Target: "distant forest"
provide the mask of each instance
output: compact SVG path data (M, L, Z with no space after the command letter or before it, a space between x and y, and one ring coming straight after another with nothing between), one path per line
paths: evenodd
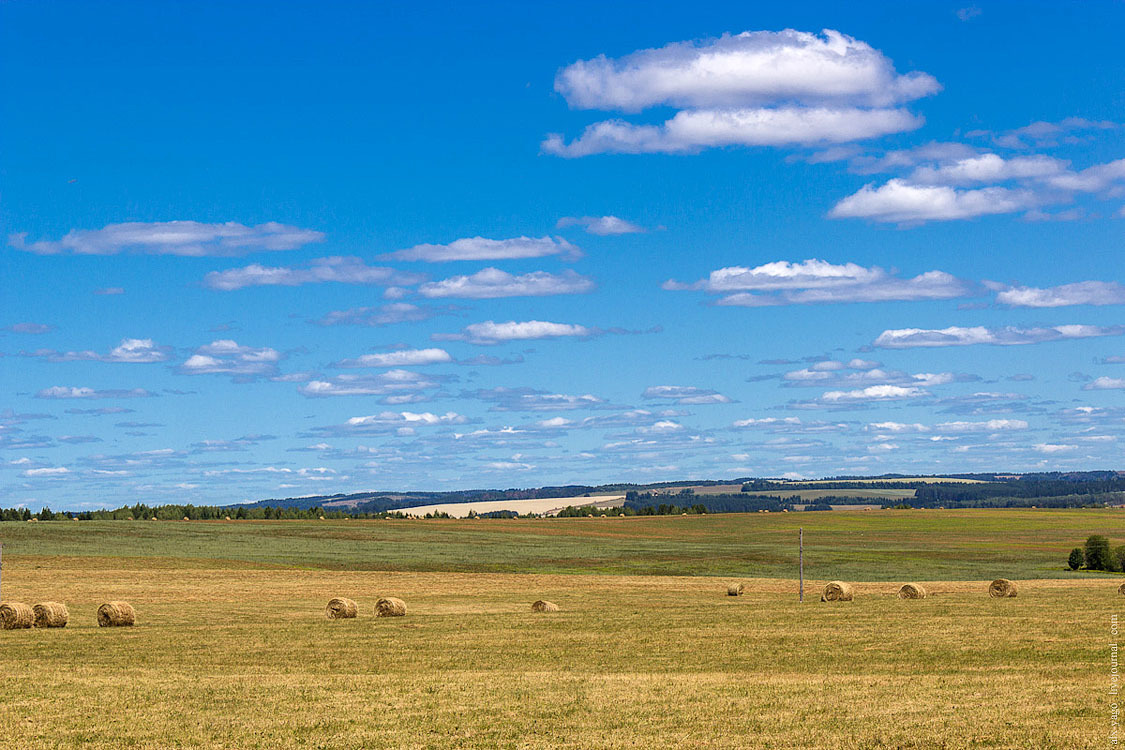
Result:
M25 508L0 509L0 521L102 520L153 519L166 520L287 519L404 517L414 507L431 504L548 498L579 498L622 491L626 496L624 509L584 510L579 502L562 515L586 515L593 512L637 514L721 513L795 510L798 505L807 510L827 510L840 505L880 505L884 507L953 508L1083 507L1125 504L1125 472L1101 471L1060 473L951 475L980 482L935 482L887 474L860 482L858 477L843 477L810 485L777 479L693 480L647 484L572 485L517 489L489 489L448 492L372 492L261 500L253 503L222 506L199 506L190 504L150 505L140 503L115 509L75 512L31 511ZM813 500L802 500L801 491L914 490L912 498L842 495L819 495ZM696 493L692 488L740 484L740 493L710 494ZM514 516L512 512L502 511L489 516Z

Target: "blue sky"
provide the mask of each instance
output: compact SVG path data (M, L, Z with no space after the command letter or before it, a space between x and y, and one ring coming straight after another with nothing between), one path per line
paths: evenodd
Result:
M1122 3L708 4L388 4L6 3L0 6L0 122L0 353L0 504L75 510L136 501L217 503L371 489L443 489L719 477L1119 468L1125 428L1125 287L1121 282L1125 220L1125 63L1119 53Z

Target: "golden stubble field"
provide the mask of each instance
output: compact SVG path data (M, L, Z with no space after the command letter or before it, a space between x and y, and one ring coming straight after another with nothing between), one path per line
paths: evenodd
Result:
M858 584L854 603L821 604L810 581L804 605L797 603L795 581L745 579L747 595L726 597L727 577L395 573L256 568L217 560L182 568L175 560L28 557L14 559L3 568L5 600L64 600L72 618L66 630L0 632L0 746L7 748L951 748L1090 748L1107 746L1110 729L1110 619L1125 603L1112 580L1021 580L1019 598L993 601L984 594L988 582L926 582L933 595L922 601L899 601L894 583ZM137 608L138 625L130 629L98 629L93 615L99 602L125 598ZM322 613L327 600L336 595L357 599L361 614L355 621L327 621ZM375 619L372 606L379 595L400 596L411 609L406 618ZM539 597L559 603L561 613L533 615L529 605Z

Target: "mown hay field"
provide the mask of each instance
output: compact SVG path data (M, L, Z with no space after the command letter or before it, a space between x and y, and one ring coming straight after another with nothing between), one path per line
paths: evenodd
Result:
M694 574L709 553L733 570L739 563L720 521L752 540L763 515L539 521L524 528L512 521L4 524L4 600L64 602L71 616L65 629L0 631L0 747L41 748L662 748L1093 748L1107 745L1110 728L1110 617L1125 613L1117 576L1084 577L1062 571L1057 550L1068 551L1085 532L1125 537L1117 512L982 511L975 524L929 521L939 539L924 546L908 521L940 515L889 511L905 527L897 544L879 513L807 514L818 533L838 535L837 564L810 563L805 603L797 603L795 580L732 572L746 586L743 596L726 595L731 579L704 575L638 575L621 572L631 555ZM969 579L896 574L885 567L897 551L918 566L943 543L992 572ZM568 557L520 557L510 548L548 544L555 538L600 560L593 574ZM433 569L389 570L358 566L392 559L373 554L372 535L391 526L399 561ZM98 628L95 615L99 603L126 600L137 610L132 628ZM820 603L820 589L832 577L853 583L854 602ZM332 596L349 597L360 605L357 619L328 620L323 609ZM568 565L568 572L511 573L489 570L495 558L549 567ZM375 618L374 603L387 595L407 602L406 617ZM1002 575L1019 583L1018 598L989 599L988 582ZM896 592L909 579L925 585L928 598L902 601ZM256 560L218 553L228 546L242 552L252 539L263 549ZM476 548L462 552L448 534L470 534ZM539 598L560 606L550 615L530 611ZM91 533L104 544L79 543L73 533ZM841 565L866 576L835 575Z

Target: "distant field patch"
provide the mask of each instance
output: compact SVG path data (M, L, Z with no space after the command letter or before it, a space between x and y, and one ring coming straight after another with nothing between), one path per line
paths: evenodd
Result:
M501 511L513 511L521 514L550 514L570 506L579 507L592 505L600 508L620 507L624 504L624 494L582 497L548 498L517 500L506 500L439 504L402 508L402 512L419 516L430 514L445 513L456 518L466 518L471 511L480 514Z

